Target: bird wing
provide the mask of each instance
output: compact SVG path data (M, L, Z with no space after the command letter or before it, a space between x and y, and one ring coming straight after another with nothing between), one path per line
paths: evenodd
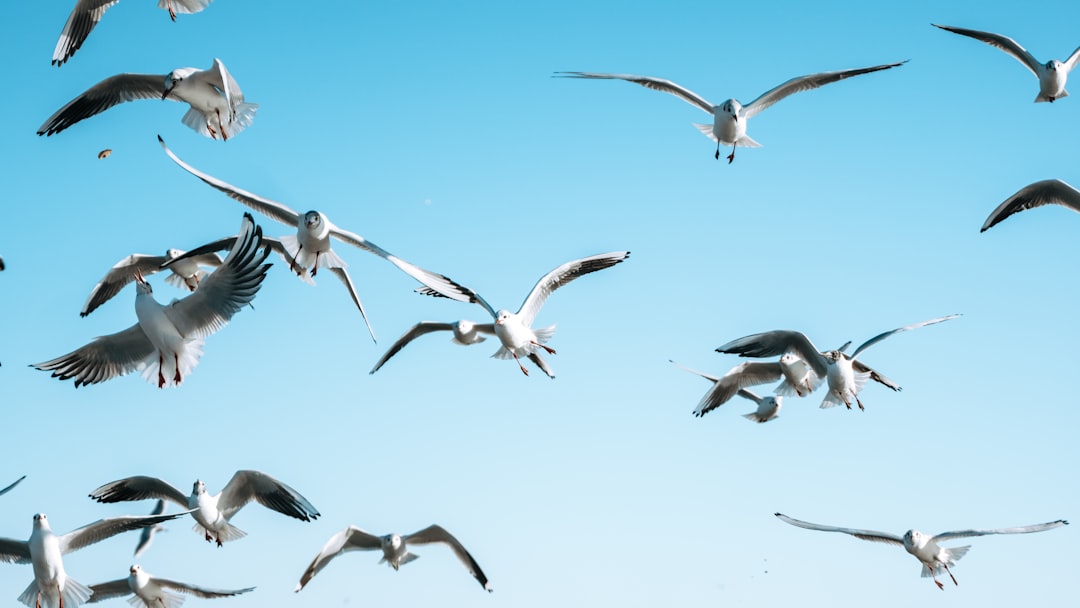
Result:
M827 364L821 353L805 335L800 332L791 330L775 330L749 335L729 342L717 348L717 352L733 354L737 354L743 357L753 357L757 358L783 355L790 352L795 354L808 364L818 377L823 378L827 376Z
M859 373L869 373L872 380L882 384L887 387L895 391L901 391L902 387L898 383L865 364L860 360L852 360L852 365L854 370Z
M411 328L396 341L378 361L369 373L373 374L384 365L387 361L401 350L409 343L413 340L425 334L437 331L453 331L454 324L429 321L422 321Z
M5 494L11 490L15 487L27 477L24 475L6 487L0 490L0 495Z
M300 214L283 204L238 188L202 172L184 162L171 151L159 135L158 139L165 152L175 163L207 184L246 206L274 220L295 228L300 224Z
M102 80L66 104L47 119L37 131L38 135L50 135L61 132L79 121L93 116L121 103L141 99L160 99L165 91L164 76L149 74L137 74L123 73Z
M126 286L133 281L133 275L138 272L145 276L150 275L159 271L168 258L164 256L157 256L142 254L131 254L118 261L94 287L82 309L80 316L85 317L117 294Z
M45 362L32 364L37 369L52 372L52 376L64 380L75 378L75 387L102 382L142 368L148 359L156 353L156 349L147 337L138 323L122 331L96 338L88 344L70 353Z
M1072 70L1080 59L1080 47L1078 47L1068 58L1065 62L1063 62L1067 72Z
M795 93L813 89L854 76L875 72L899 66L907 61L880 65L870 67L819 73L793 78L764 93L752 102L743 108L744 117L748 119L786 97Z
M139 541L133 555L137 557L148 548L159 526L150 526L142 529ZM159 515L165 512L165 501L162 499L158 499L150 515Z
M236 472L220 493L218 500L218 508L227 520L231 519L241 508L253 499L266 507L283 514L304 521L308 521L318 518L320 514L311 503L294 489L262 472L251 470L241 470Z
M127 578L124 578L88 586L92 592L91 599L86 603L94 603L110 599L129 595L133 593Z
M1064 520L1058 520L1046 523L1017 527L994 529L968 530L944 532L933 536L933 541L942 541L955 538L972 537L987 535L1002 534L1020 534L1038 532L1060 527L1069 524Z
M81 46L89 34L101 19L107 9L117 3L120 0L78 0L74 8L70 14L62 30L53 53L52 64L59 66L66 62Z
M344 267L329 267L329 270L340 279L347 289L352 300L359 310L372 338L373 342L377 342L372 328L351 278L347 271Z
M741 392L745 387L775 381L781 377L780 365L776 362L746 362L732 368L722 377L716 378L688 368L683 368L713 381L714 385L701 400L693 412L694 416L701 416L719 407ZM757 403L761 398L746 390L749 395L743 395Z
M120 533L158 524L182 516L190 511L167 515L125 516L102 519L65 534L58 537L61 554L65 554L95 543Z
M188 496L170 484L158 478L147 476L134 476L107 483L90 492L89 497L101 503L110 503L151 499L168 500L179 505L184 509L188 509Z
M686 371L702 377L710 381L715 383L720 381L720 378L710 374L705 373L683 365L669 359L669 362Z
M1068 184L1058 179L1051 179L1033 183L1023 188L1004 201L989 215L979 232L984 232L1008 217L1025 210L1050 204L1062 205L1080 213L1080 192Z
M206 588L167 579L150 576L151 581L162 587L168 588L185 593L208 599L233 596L253 591L254 587L235 590L223 590Z
M903 547L903 538L897 535L876 531L844 528L815 524L795 519L779 513L775 513L776 517L789 524L807 529L830 532L838 532L848 534L864 540L898 545Z
M216 268L222 265L223 261L216 252L230 250L237 241L238 236L228 236L201 246L161 263L160 269L167 269L180 260L191 259L200 265L211 266ZM296 275L306 282L314 284L307 269L299 266L280 240L263 235L262 244L283 257L292 269L300 268Z
M320 571L334 558L344 552L355 550L373 550L380 549L382 545L380 537L371 534L355 526L350 526L331 537L315 557L303 574L294 591L298 592Z
M713 105L704 98L684 87L669 80L647 76L627 74L594 73L586 72L555 72L563 77L589 79L619 79L638 84L650 89L671 94L704 111L710 115L714 114Z
M1041 65L1027 50L1011 38L993 33L936 24L931 24L941 29L982 41L1007 53L1019 61L1034 74L1038 76Z
M28 542L14 539L4 538L0 538L0 562L6 563L25 564L32 562Z
M401 538L407 545L411 544L415 545L435 543L443 543L450 547L457 557L482 586L486 590L490 592L493 590L487 578L476 561L456 538L440 526L435 524Z
M270 251L270 247L262 247L262 228L255 225L251 214L245 213L237 240L224 261L223 265L201 282L197 290L181 300L177 300L164 309L166 315L184 337L208 336L223 327L235 313L253 300L263 281L270 264L263 264Z
M949 315L920 322L908 325L884 332L868 340L859 346L850 357L854 359L863 351L875 344L897 333L919 328L953 319L960 316L958 313Z
M497 319L497 311L479 294L468 288L464 288L469 296L467 301L471 303L476 303L482 307L491 315L493 319ZM424 286L415 289L415 292L424 295L439 298L448 297L438 291L428 286Z
M538 312L552 292L579 277L596 271L608 268L620 263L630 255L630 251L617 251L587 257L562 264L545 275L539 280L525 299L517 313L526 326L531 326Z

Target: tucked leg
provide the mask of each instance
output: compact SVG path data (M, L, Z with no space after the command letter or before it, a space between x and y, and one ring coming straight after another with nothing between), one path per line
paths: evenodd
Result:
M535 341L531 341L531 345L532 344L539 347L544 349L545 350L550 354L556 354L555 350L545 345L539 343Z

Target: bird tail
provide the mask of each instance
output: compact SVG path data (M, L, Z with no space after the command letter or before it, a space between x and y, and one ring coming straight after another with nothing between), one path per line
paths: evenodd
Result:
M692 123L694 127L711 140L718 143L718 139L713 130L713 125L709 124L696 123Z
M736 145L744 147L758 148L763 146L748 136L745 135L736 141Z
M172 10L179 14L190 14L198 12L206 8L211 0L198 0L194 2L189 1L185 2L178 2L170 0L158 0L158 7L163 10Z
M174 382L176 371L176 360L168 356L160 358L156 351L142 362L142 376L147 382L156 386L159 381L159 371L165 379L165 386L178 386L193 370L203 353L204 339L200 336L185 342L183 355L179 359L180 382Z
M1050 97L1040 92L1037 96L1034 101L1035 103L1044 102L1051 102L1058 99L1068 96L1068 92L1065 90L1061 90L1063 91L1052 100Z
M553 324L553 325L540 329L534 330L537 340L541 344L546 344L551 338L555 332L557 326Z
M259 104L243 102L236 107L233 118L226 128L229 137L234 136L252 124Z
M185 600L185 596L167 591L161 590L160 603L153 603L154 608L180 608ZM137 595L133 595L127 599L128 603L135 608L147 608L146 602Z
M36 577L23 592L17 597L18 601L31 608L35 608L38 597L39 590Z
M245 532L229 523L223 522L222 528L217 531L210 531L197 522L192 529L198 534L205 537L207 535L223 543L240 539L246 536Z
M744 414L743 417L749 420L759 423L763 423L773 419L777 417L775 413L769 417L759 415L757 411L746 414Z
M956 561L962 558L969 550L971 546L963 546L943 550L944 560L944 564L948 566L955 566ZM932 572L929 566L923 564L921 575L924 579L932 576L945 574L945 569L941 562L936 562Z
M60 604L67 608L76 608L89 600L92 594L92 590L70 577L66 577L60 596ZM17 599L30 608L40 606L50 608L55 608L49 605L49 601L54 596L43 594L39 597L40 588L35 578ZM39 605L39 599L44 600Z

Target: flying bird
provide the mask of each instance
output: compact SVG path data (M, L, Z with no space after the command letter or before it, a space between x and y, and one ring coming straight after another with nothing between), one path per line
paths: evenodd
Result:
M39 513L33 517L33 530L28 541L0 538L0 562L23 564L29 563L33 565L34 579L19 597L19 601L32 608L76 608L90 598L91 590L66 574L62 559L63 555L123 532L157 524L180 516L183 513L155 516L126 516L103 519L62 535L55 534L51 529L45 514Z
M766 92L745 106L735 99L729 99L719 105L715 105L688 89L666 79L638 75L583 72L556 72L557 76L587 79L617 79L635 83L650 89L671 94L713 116L713 124L693 124L702 133L717 143L715 158L720 159L720 145L731 146L732 152L727 157L729 164L734 160L735 146L756 147L762 146L746 134L749 119L779 101L792 94L813 89L851 77L901 66L904 62L861 68L819 73L793 78Z
M902 546L922 563L922 577L932 577L938 588L943 589L943 584L937 579L937 575L943 572L948 573L954 585L958 584L950 569L969 550L970 546L947 548L942 547L937 543L953 539L998 534L1017 534L1038 532L1068 525L1068 521L1062 520L1028 526L1008 528L943 532L932 536L913 529L909 530L902 536L881 532L820 525L798 520L776 512L776 517L792 525L813 530L845 533L867 541L879 542Z
M383 556L379 563L386 563L396 570L419 557L408 550L408 545L439 543L447 545L487 592L493 591L492 586L476 561L456 538L439 525L432 525L409 535L388 534L381 536L371 534L355 526L350 526L331 537L316 556L303 574L294 591L298 592L320 571L333 559L345 552L359 550L380 550Z
M14 488L26 478L26 475L24 475L6 487L0 490L0 495L5 494Z
M761 397L744 387L775 381L781 377L780 364L749 362L741 364L730 370L722 377L718 377L698 371L669 360L669 361L684 370L702 377L712 382L713 386L700 401L692 413L695 417L700 417L724 404L736 395L752 400L758 405L757 411L743 416L757 422L765 422L777 417L782 406L782 395Z
M137 274L141 274L144 278L159 271L163 265L182 256L186 252L178 249L168 249L163 256L158 256L138 253L129 255L119 260L93 288L80 313L84 317L113 297L134 280ZM215 253L208 253L195 257L189 257L168 267L171 271L165 282L177 288L185 288L189 291L195 291L199 283L209 275L202 267L216 268L221 266L223 262L220 256Z
M210 589L158 577L148 574L138 564L130 566L129 577L89 586L93 594L88 603L93 603L113 598L135 595L127 601L137 607L141 605L147 608L180 608L184 601L184 597L172 591L188 594L207 599L211 599L234 596L252 591L255 587L233 590Z
M331 239L337 239L374 254L388 261L413 278L442 296L458 301L468 301L469 297L462 287L443 275L420 268L395 256L359 235L335 226L322 212L311 210L302 215L285 205L238 188L202 172L184 162L169 149L162 138L157 137L166 154L181 167L207 184L246 206L288 226L295 227L297 231L296 235L285 235L280 238L292 270L303 276L303 269L310 269L310 275L314 277L319 268L328 268L344 283L361 314L374 342L374 332L346 269L346 264L331 248Z
M133 556L137 557L147 550L152 542L153 538L157 532L160 532L168 530L163 526L159 524L152 526L146 527L142 529L138 543ZM159 515L164 513L165 509L165 504L164 500L158 499L150 515Z
M938 28L984 42L1005 52L1017 60L1032 72L1039 80L1039 93L1033 102L1053 102L1058 99L1068 96L1066 86L1068 75L1080 58L1080 47L1073 51L1065 62L1054 59L1043 64L1034 58L1026 49L1011 38L1001 35L988 32L942 25L931 24Z
M1025 210L1051 204L1056 204L1080 212L1080 192L1065 182L1055 179L1036 182L1026 186L1003 202L989 215L979 232L984 232L1008 217Z
M479 343L486 340L483 334L496 335L493 323L480 324L469 320L460 320L453 323L426 321L418 323L399 338L378 361L369 373L373 374L377 371L392 357L413 340L423 335L437 331L449 331L453 332L452 342L460 345L469 345Z
M253 500L268 508L293 518L307 522L318 518L320 514L310 502L294 489L264 473L252 470L239 470L217 495L210 495L202 479L194 482L191 494L187 495L170 484L158 478L146 476L135 476L114 481L103 485L91 492L89 496L98 502L107 503L148 499L163 499L174 503L189 511L197 523L192 529L197 533L202 534L207 542L214 541L220 547L223 543L243 538L247 534L229 522L239 510Z
M494 332L502 344L492 357L500 359L514 358L523 373L527 376L529 372L520 361L520 357L527 357L551 378L555 376L540 354L541 349L550 354L555 354L555 350L545 345L555 332L555 324L541 329L532 329L532 323L551 292L581 276L616 265L629 257L630 251L617 251L587 257L562 264L545 275L537 282L516 313L512 313L506 309L496 310L476 292L467 288L463 288L470 301L483 307L494 319ZM440 297L443 295L428 288L421 288L416 290L425 295Z
M102 18L107 9L118 2L118 0L77 0L74 8L68 18L61 33L53 54L52 64L59 67L69 59L82 45L90 33ZM177 13L190 14L199 12L207 7L211 0L158 0L158 7L168 10L171 20L175 21Z
M862 344L850 356L843 352L847 345L838 350L821 352L802 332L787 330L777 330L750 335L732 341L717 348L717 352L736 354L745 357L766 357L793 353L806 363L818 377L825 377L829 389L820 407L825 408L843 404L851 410L851 400L855 401L861 410L865 409L857 395L870 378L898 392L902 387L858 360L858 355L869 347L894 334L949 320L960 315L949 315L893 329L875 336Z
M270 264L263 264L271 250L262 247L261 228L255 225L251 215L245 213L239 239L219 269L202 281L199 288L184 298L163 306L154 300L151 286L136 272L136 324L120 332L96 338L88 344L68 354L33 366L63 380L75 378L75 386L98 383L142 369L144 378L162 388L170 384L178 386L193 369L201 356L205 337L221 329L243 307L253 300L261 285Z
M225 140L239 133L252 123L259 104L247 103L239 86L221 61L215 58L211 67L205 71L190 67L178 68L165 75L123 73L106 78L66 104L46 120L36 134L49 136L62 131L80 121L93 116L121 103L141 99L156 99L186 102L190 107L182 118L184 124L208 138Z

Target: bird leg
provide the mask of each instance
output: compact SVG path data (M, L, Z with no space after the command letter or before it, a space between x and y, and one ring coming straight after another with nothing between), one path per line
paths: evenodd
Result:
M220 109L215 110L217 117L219 126L223 141L227 141L228 137L226 130L220 116Z
M714 157L718 160L720 156L720 143L718 139L717 144L717 146L716 151Z
M36 608L41 608L41 600L40 602L41 597L41 593L40 588L36 598Z
M59 598L59 608L64 608L64 604L62 591L60 587L60 583L58 581L57 585L57 589Z
M173 10L172 1L170 0L167 4L167 7L169 12L170 18L174 23L176 19L176 13L174 9Z
M524 373L527 377L529 373L527 369L523 366L518 357L514 352L514 357L516 362L518 363L519 367L523 373Z
M163 355L159 353L159 362L158 385L158 389L164 388L166 382L165 378L163 374Z
M223 546L223 543L220 536L219 535L216 539L216 544L219 548Z
M939 589L943 590L943 584L939 581L937 580L936 575L932 574L933 580Z
M730 165L732 163L735 155L735 148L737 144L733 143L732 152L731 154L727 156Z
M180 373L178 357L178 353L174 353L175 370L173 380L176 385L178 385L182 382L182 378Z
M311 275L314 279L318 267L319 257L319 253L321 252L316 252L314 265L313 266L311 270Z
M865 409L863 405L859 399L856 394L854 396L859 408L861 411L865 411ZM850 410L850 405L849 408Z
M532 344L539 347L544 349L544 350L550 354L556 354L555 350L545 345L539 343L535 341L531 341L531 345Z
M210 535L208 531L204 531L206 543L207 541L208 543L212 541L212 537Z
M208 131L213 139L217 140L217 132L209 122L207 122L206 126Z
M296 261L296 257L298 257L302 251L303 245L299 243L297 252L295 257L290 257L289 261L290 265L290 269L298 275L302 275L302 270ZM312 276L314 276L314 272L312 272Z
M942 565L952 580L955 586L958 586L958 583L955 578L952 574L947 564L943 563L942 564Z

